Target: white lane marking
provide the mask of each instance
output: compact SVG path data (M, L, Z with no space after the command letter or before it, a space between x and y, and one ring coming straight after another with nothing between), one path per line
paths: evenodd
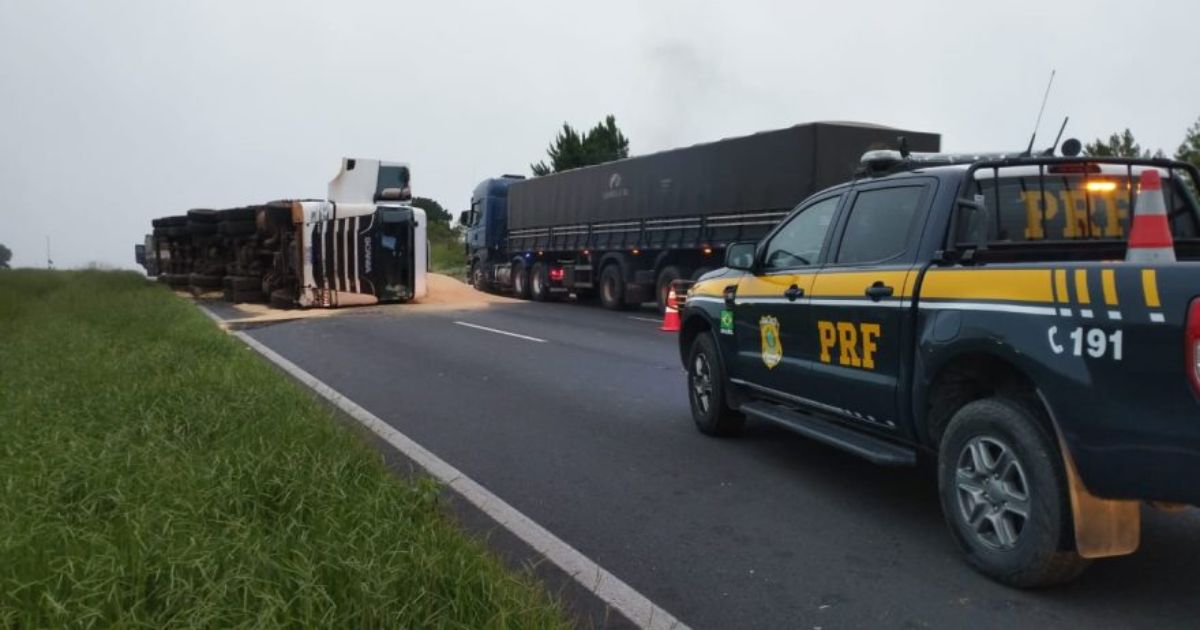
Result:
M1164 323L1165 321L1164 315L1161 313L1154 312L1150 313L1150 322L1159 323Z
M1081 316L1085 318L1091 318L1095 315L1091 309L1081 309L1080 312Z
M1122 315L1121 315L1120 311L1114 310L1109 310L1108 315L1109 319L1118 321L1122 319Z
M435 478L455 491L503 527L515 535L607 604L622 613L641 628L688 630L687 626L614 575L458 470L365 409L244 332L231 332L238 338L267 359L375 433ZM220 321L219 317L200 306L214 321Z
M547 340L539 338L497 329L461 321L453 321L454 324L480 330L522 339L540 343L547 343Z
M1072 309L1068 308L1059 308L1059 314L1064 317L1072 317Z
M634 320L653 323L661 323L661 319L650 318L638 316L627 316L629 319Z

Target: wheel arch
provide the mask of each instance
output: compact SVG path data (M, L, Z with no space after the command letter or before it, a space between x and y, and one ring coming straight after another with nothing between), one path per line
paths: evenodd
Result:
M686 365L688 354L692 344L699 335L709 333L714 329L712 323L704 313L689 309L690 312L685 313L678 335L681 364Z
M1048 402L1039 390L1034 379L1015 357L1007 356L991 348L965 347L956 352L943 354L940 361L928 368L923 382L928 384L919 390L913 398L917 439L935 450L944 431L954 413L969 402L998 394L1022 403L1038 421L1040 428L1057 441L1060 433Z

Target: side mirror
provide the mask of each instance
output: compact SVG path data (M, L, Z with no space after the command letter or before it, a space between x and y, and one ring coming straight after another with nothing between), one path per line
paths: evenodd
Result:
M460 213L458 221L460 225L465 226L469 225L469 218L470 212L465 210Z
M983 195L975 195L972 199L960 198L957 203L955 220L954 243L955 249L972 250L986 250L988 239L988 209Z
M747 271L753 269L757 244L755 243L744 242L740 243L733 243L726 248L725 262L725 266L731 269Z

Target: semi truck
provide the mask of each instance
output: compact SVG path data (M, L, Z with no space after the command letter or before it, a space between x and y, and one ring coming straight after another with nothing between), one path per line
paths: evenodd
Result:
M573 294L578 298L598 297L604 308L619 309L654 300L662 310L672 281L694 279L720 266L727 244L761 238L799 202L814 192L852 176L864 151L892 147L902 141L910 151L940 151L940 135L862 123L816 122L645 155L528 179L513 174L485 180L474 189L469 208L458 217L466 230L465 247L469 281L480 290L512 292L517 298L547 301Z
M346 157L337 176L328 185L328 199L285 200L221 210L193 209L184 214L153 219L153 232L134 248L138 263L163 283L197 292L220 291L231 302L267 302L278 308L332 307L406 301L423 297L426 291L427 246L425 212L411 205L410 169L404 163Z

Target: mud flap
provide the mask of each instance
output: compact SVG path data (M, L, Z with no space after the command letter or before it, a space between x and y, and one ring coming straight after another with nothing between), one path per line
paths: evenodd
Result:
M1059 441L1068 480L1073 518L1077 554L1088 559L1120 556L1134 553L1139 548L1141 529L1141 505L1139 501L1102 499L1091 494L1081 480L1072 457L1060 436Z

